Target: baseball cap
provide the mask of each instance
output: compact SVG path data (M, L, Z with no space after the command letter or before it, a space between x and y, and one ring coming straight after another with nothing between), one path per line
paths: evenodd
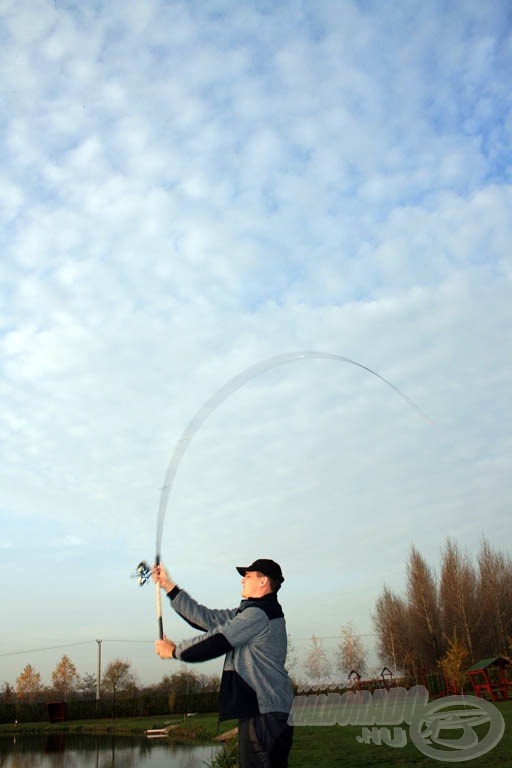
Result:
M261 558L256 560L249 566L245 567L237 566L236 569L243 577L248 572L256 571L261 573L264 575L277 580L281 583L285 580L284 579L280 565L276 562L270 559Z

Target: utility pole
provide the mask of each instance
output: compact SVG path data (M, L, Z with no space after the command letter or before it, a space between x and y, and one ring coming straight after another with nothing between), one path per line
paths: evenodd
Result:
M98 646L97 669L97 673L96 696L96 701L100 701L100 695L101 673L101 649L102 639L96 640Z

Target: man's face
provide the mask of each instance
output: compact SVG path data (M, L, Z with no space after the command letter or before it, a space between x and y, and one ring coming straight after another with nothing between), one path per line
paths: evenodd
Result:
M241 595L243 598L258 597L265 593L268 581L267 577L261 575L254 571L247 571L242 578L242 590Z

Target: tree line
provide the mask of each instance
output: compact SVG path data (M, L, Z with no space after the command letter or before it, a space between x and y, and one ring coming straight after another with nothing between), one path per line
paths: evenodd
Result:
M372 616L376 638L376 651L382 668L396 677L418 682L425 679L424 673L430 673L444 679L444 689L459 690L469 682L465 671L479 660L500 656L506 656L512 652L512 559L507 555L493 549L484 537L474 564L455 541L448 538L442 548L439 576L432 569L416 547L412 545L406 565L406 584L404 594L400 595L385 586L377 600ZM310 680L347 679L352 671L362 679L369 674L376 679L380 672L368 668L366 650L351 622L342 627L333 659L328 657L319 638L313 635L302 667Z
M363 678L368 670L367 651L360 637L356 632L351 621L341 627L337 646L334 653L334 660L330 659L323 647L322 639L313 634L304 661L303 668L307 678L314 680L324 679L335 676L342 680L347 680L353 671ZM296 676L292 672L292 677Z
M32 664L27 664L17 678L14 687L6 682L0 692L0 722L8 722L16 720L46 719L48 715L46 708L49 702L64 702L69 709L71 716L84 718L98 716L160 714L172 712L211 711L216 707L220 681L218 676L201 674L187 669L182 664L172 675L165 675L159 683L148 686L139 686L130 661L117 658L110 662L102 673L100 699L97 699L97 680L95 675L87 673L81 676L69 656L64 654L51 674L51 686L43 685L41 675Z
M480 659L508 655L512 646L512 561L509 556L493 549L484 537L474 564L453 539L447 539L442 550L440 572L436 574L415 546L411 547L406 569L406 586L404 595L398 595L385 586L377 601L373 615L379 655L382 661L396 670L415 678L421 670L440 669L446 678L460 685L463 681L465 670Z
M465 683L465 670L479 659L509 654L512 650L512 561L509 556L493 550L484 538L474 564L452 539L447 539L442 550L440 573L436 574L416 547L412 545L406 567L406 585L403 595L396 594L386 586L378 598L372 615L377 641L377 651L380 661L397 676L418 680L424 671L438 671L459 689ZM184 711L214 704L219 688L219 678L190 671L184 666L155 685L144 687L138 685L129 661L114 659L104 670L101 681L101 697L104 709L123 709L132 714ZM49 688L42 685L41 676L31 664L27 664L16 680L15 688L6 683L0 693L0 721L12 719L34 704L46 701L91 701L96 699L97 681L94 674L80 675L68 655L64 655L54 669ZM296 647L288 635L287 669L296 682L305 674L310 679L324 679L337 673L346 679L352 671L364 678L368 671L367 651L350 621L341 628L333 665L323 648L321 638L313 635L303 663L299 666ZM98 702L93 710L98 713Z
M0 692L0 722L4 722L32 717L36 720L47 718L46 703L51 702L65 702L69 704L69 711L72 716L91 717L116 713L137 715L202 710L209 707L209 711L216 708L220 682L219 676L202 674L183 665L171 675L165 675L159 683L148 686L139 686L129 661L116 658L107 665L101 676L101 699L96 702L97 688L97 677L89 672L81 676L68 654L64 654L51 674L51 685L44 686L41 675L31 663L27 664L16 679L14 687L6 682ZM322 641L313 635L310 649L301 665L293 639L288 635L287 669L294 680L301 678L304 673L313 678L324 677L331 672L331 665L322 647ZM336 660L336 670L346 676L355 668L363 675L367 667L364 648L351 623L341 629L339 645Z

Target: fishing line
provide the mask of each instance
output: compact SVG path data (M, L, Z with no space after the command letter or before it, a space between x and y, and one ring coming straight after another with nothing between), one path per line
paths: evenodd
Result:
M267 359L249 367L229 380L221 387L204 403L191 420L177 443L169 463L165 476L160 498L156 531L156 564L160 564L160 557L164 523L169 498L178 468L190 443L211 413L240 388L256 377L276 367L301 360L314 359L328 359L356 366L375 376L390 387L404 400L427 422L433 423L412 400L391 382L380 374L365 365L346 357L335 354L313 351L301 351L303 352L281 354ZM161 627L161 614L159 614L159 624Z

